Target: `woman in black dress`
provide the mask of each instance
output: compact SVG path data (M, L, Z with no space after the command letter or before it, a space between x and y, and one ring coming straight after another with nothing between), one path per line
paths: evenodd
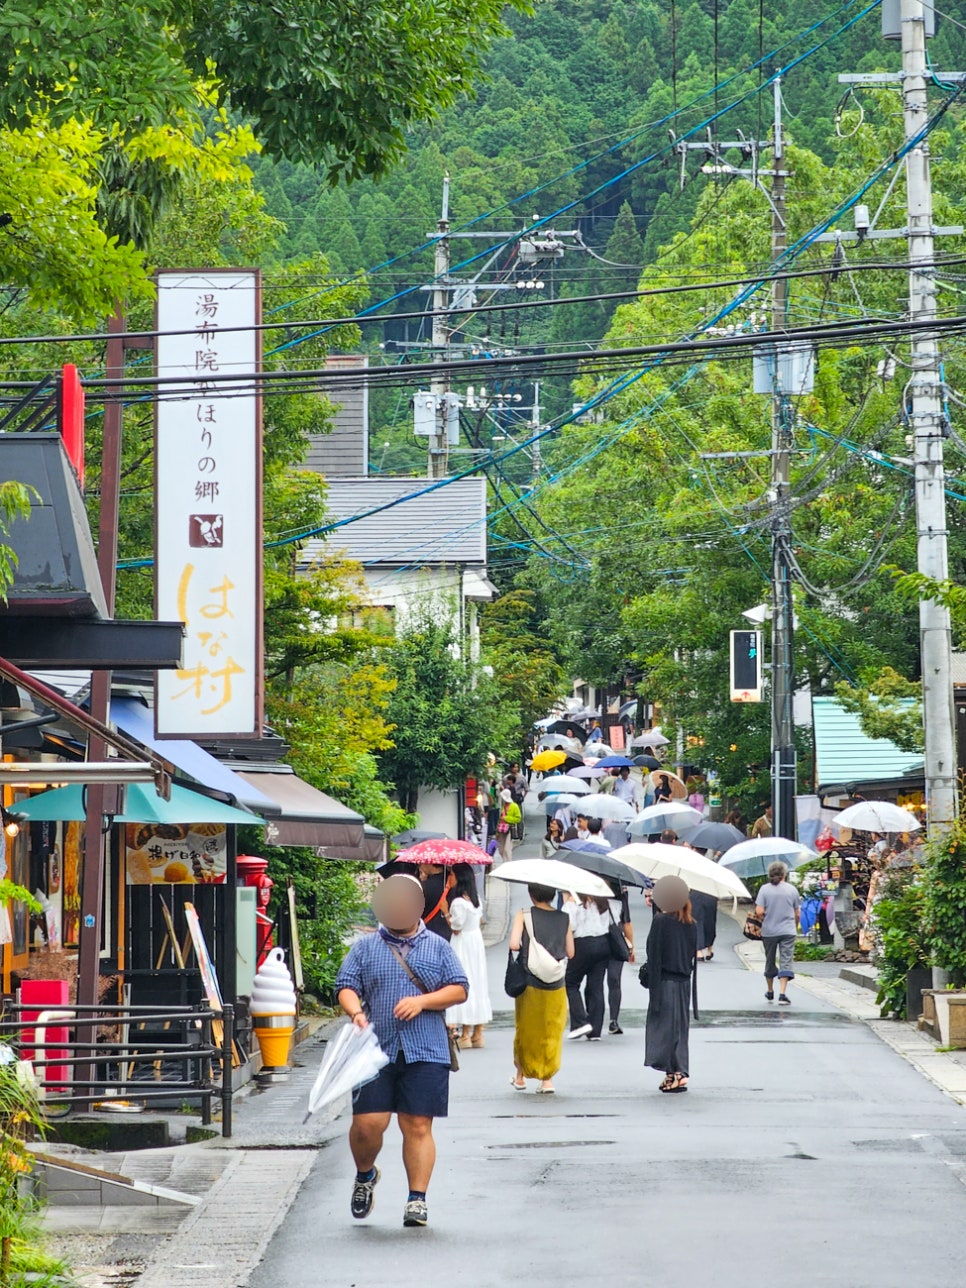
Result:
M679 1093L687 1090L689 1071L689 1006L693 995L695 1015L697 1019L697 1002L694 978L697 946L697 929L691 913L690 892L682 878L669 876L657 881L651 896L654 914L647 942L647 962L649 1001L646 1023L645 1064L664 1071L666 1075L659 1088L662 1092Z

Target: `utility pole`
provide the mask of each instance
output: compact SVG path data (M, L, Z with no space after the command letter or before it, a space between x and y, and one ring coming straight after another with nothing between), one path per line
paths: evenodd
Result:
M908 387L909 419L914 433L914 447L918 572L942 581L948 577L947 532L943 455L943 414L939 352L936 334L928 329L937 316L934 269L916 267L934 260L933 212L928 138L923 140L906 155L908 257L910 262L909 287L909 317L923 328L913 331L910 345L912 374ZM957 814L955 727L951 659L950 611L936 600L921 599L920 604L921 661L925 747L925 783L929 826L932 833L948 830ZM920 0L901 0L902 92L906 141L920 133L928 120L925 4Z
M779 350L776 346L774 391L772 397L771 481L773 496L772 527L772 576L771 779L774 835L796 839L795 803L797 768L793 718L794 682L792 575L788 560L791 532L790 450L792 446L792 409L779 373ZM774 264L787 248L784 154L781 108L781 78L774 81L773 171L771 197L771 257ZM787 282L779 277L772 284L771 331L777 334L787 329Z
M433 363L446 364L450 336L449 317L450 290L448 277L450 265L449 222L449 199L450 177L448 173L444 175L441 214L437 224L438 239L435 244L432 337ZM437 480L447 475L448 453L446 402L445 396L449 390L449 376L444 372L431 380L431 392L434 396L435 412L435 431L430 438L428 456L428 476Z

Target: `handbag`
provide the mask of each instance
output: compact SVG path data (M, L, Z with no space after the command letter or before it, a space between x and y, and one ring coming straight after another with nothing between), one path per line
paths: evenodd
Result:
M566 960L557 960L534 935L532 917L528 911L524 916L524 924L527 934L526 970L539 982L548 985L558 985L564 980L567 964Z
M500 820L497 825L497 832L504 835L510 831L510 824L504 820Z
M649 966L646 960L642 964L638 973L639 982L644 989L649 989L650 985L649 970Z
M520 997L528 986L526 969L519 951L515 954L511 948L508 952L508 957L504 981L504 989L507 995L512 998Z
M424 996L433 991L427 988L408 964L406 960L393 944L389 943L388 946L410 979ZM457 1036L447 1027L447 1034L450 1056L450 1063L449 1067L451 1072L458 1072L460 1067L458 1054L459 1050Z
M754 941L760 941L762 938L762 917L759 916L755 909L747 915L742 932L745 938Z
M608 935L611 959L623 962L630 961L631 950L621 927L614 917L613 912L609 907L610 921L608 928Z

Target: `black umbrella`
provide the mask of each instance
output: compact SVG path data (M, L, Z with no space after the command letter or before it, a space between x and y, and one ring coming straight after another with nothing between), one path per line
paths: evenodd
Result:
M388 879L390 876L399 875L410 875L418 878L419 868L417 864L407 862L398 860L392 860L376 869L377 874L384 879Z
M683 828L681 833L690 845L696 848L723 853L746 838L740 829L725 823L708 822L700 825L692 831Z
M557 720L543 731L544 735L549 734L560 734L575 738L582 743L586 740L586 730L574 720Z
M591 842L575 840L563 843L560 848L568 851L565 861L584 870L610 880L644 889L647 883L646 879L634 869L620 861L611 857L608 851Z
M427 840L440 839L449 839L447 834L435 831L416 829L408 829L392 837L392 842L401 848L405 848Z
M646 768L649 770L655 770L659 769L661 763L655 757L642 754L635 757L633 762L635 766Z

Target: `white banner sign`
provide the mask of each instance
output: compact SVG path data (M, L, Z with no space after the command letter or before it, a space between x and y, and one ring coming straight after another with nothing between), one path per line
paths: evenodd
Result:
M156 420L156 609L159 620L183 620L187 629L181 670L158 672L156 722L158 736L260 735L261 729L261 635L260 408L253 376L258 367L259 276L255 271L213 270L190 272L163 272L158 275L157 336L158 398ZM216 377L239 376L239 385Z

